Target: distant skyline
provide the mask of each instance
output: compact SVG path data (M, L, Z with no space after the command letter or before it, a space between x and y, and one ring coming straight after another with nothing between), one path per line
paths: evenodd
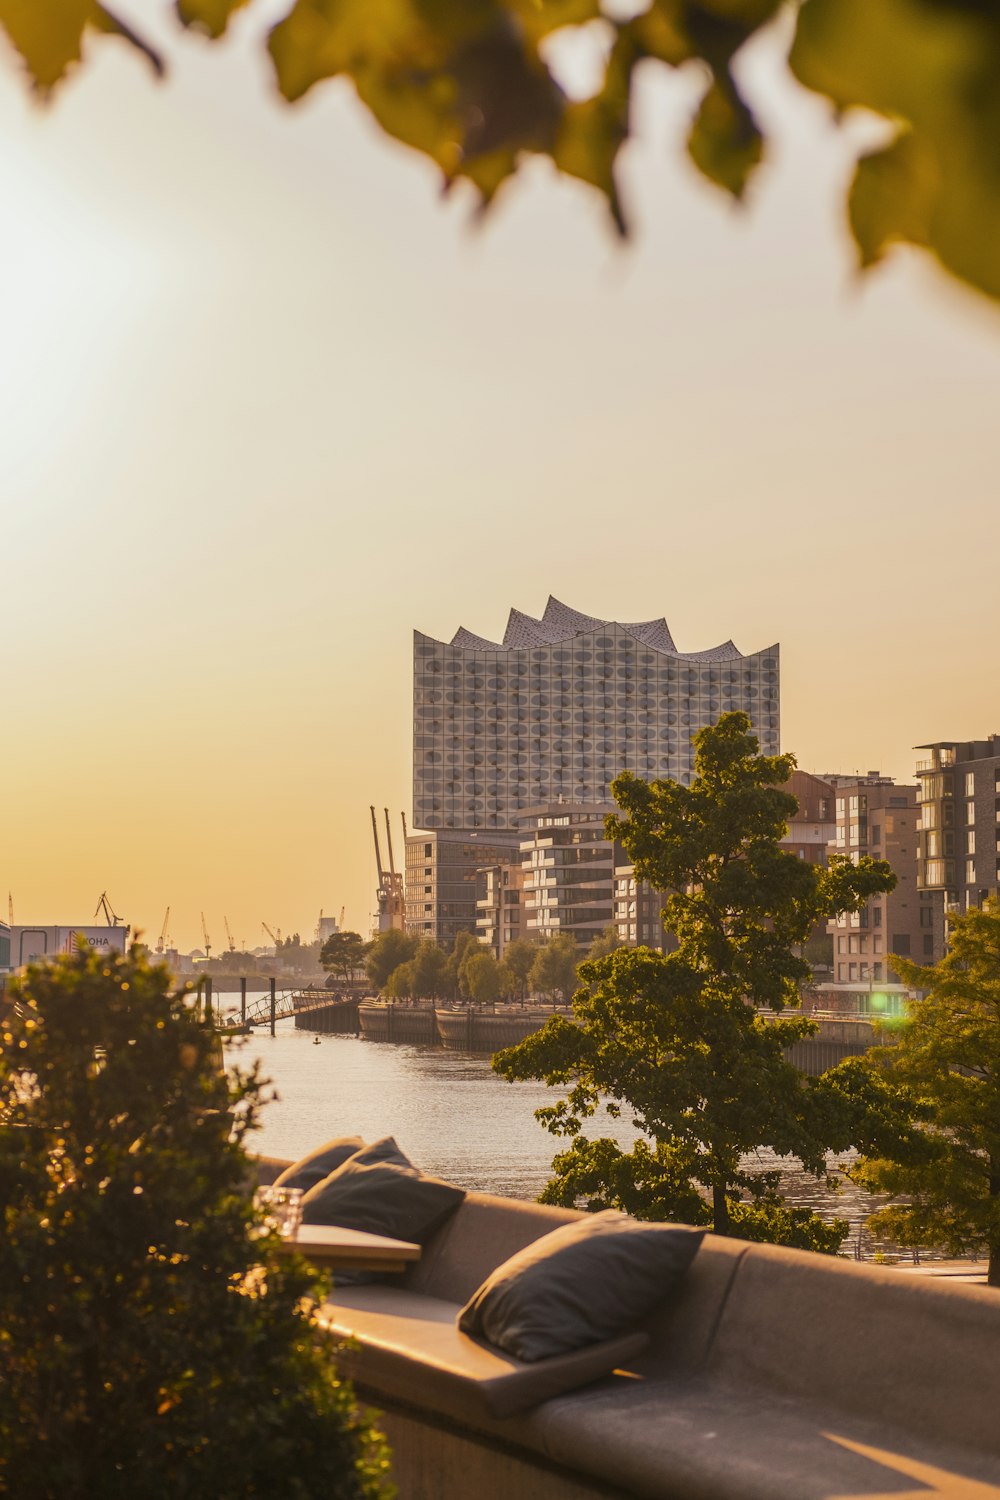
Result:
M808 771L863 770L911 778L916 744L998 731L995 650L1000 314L908 252L860 281L837 213L851 154L826 109L782 77L772 37L745 60L755 102L776 135L775 154L741 213L697 177L676 144L693 95L690 79L655 76L639 92L639 139L626 149L624 180L637 235L623 250L609 237L598 198L538 165L477 230L461 193L444 203L427 164L386 143L343 86L321 88L296 110L278 105L264 70L245 56L262 23L254 11L237 19L233 43L213 49L167 25L167 5L155 8L175 65L161 87L126 50L107 44L44 112L27 100L8 52L0 53L0 182L6 213L0 245L0 543L6 711L1 756L0 917L10 888L18 922L89 922L101 891L154 941L169 903L179 946L201 946L200 911L220 952L227 915L237 942L260 943L262 922L310 937L320 907L365 932L376 892L368 804L410 813L411 631L448 639L458 623L486 638L501 635L508 604L537 615L551 592L604 619L665 617L683 651L731 636L743 652L782 645L782 742Z

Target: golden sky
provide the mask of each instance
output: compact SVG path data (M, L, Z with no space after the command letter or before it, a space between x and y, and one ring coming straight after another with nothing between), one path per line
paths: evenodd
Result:
M223 49L177 35L155 5L174 65L160 87L126 49L106 42L47 111L29 103L9 55L0 55L0 592L6 713L1 754L0 895L12 889L17 921L83 922L105 887L121 915L156 936L169 903L174 941L199 944L202 909L217 949L227 914L237 941L260 942L262 922L310 935L321 906L366 931L375 897L368 804L409 809L411 632L501 634L509 604L540 614L549 591L585 612L626 620L665 614L682 651L733 637L744 651L782 642L783 745L807 768L911 773L915 743L996 732L1000 314L907 252L860 283L839 214L850 150L822 104L784 80L774 40L758 45L745 64L757 105L778 139L743 212L695 176L679 148L694 81L653 71L644 81L623 175L637 235L628 250L615 245L597 199L538 163L476 230L463 195L443 203L431 168L383 139L342 85L320 88L295 110L278 103L255 42L267 13L250 8Z

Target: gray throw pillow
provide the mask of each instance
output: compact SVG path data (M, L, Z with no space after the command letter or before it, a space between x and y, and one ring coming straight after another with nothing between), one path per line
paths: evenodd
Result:
M700 1245L705 1231L682 1226L646 1223L607 1210L564 1225L537 1240L496 1268L462 1309L457 1326L528 1363L562 1354L614 1337L634 1327L679 1282Z
M303 1197L302 1221L306 1224L332 1224L412 1242L425 1243L448 1215L456 1209L465 1196L464 1190L434 1177L424 1176L396 1149L396 1157L371 1158L372 1147L350 1158Z
M273 1186L279 1187L296 1188L306 1191L316 1185L349 1158L364 1147L365 1143L360 1136L349 1136L330 1140L287 1167L274 1179Z

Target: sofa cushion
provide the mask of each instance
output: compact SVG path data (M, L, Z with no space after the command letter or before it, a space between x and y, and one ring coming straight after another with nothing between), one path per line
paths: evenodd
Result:
M390 1159L371 1160L367 1150L355 1154L303 1196L302 1223L340 1225L411 1242L425 1243L440 1223L463 1201L464 1190L439 1179L423 1175L415 1168Z
M472 1422L481 1417L505 1418L599 1379L640 1354L646 1345L646 1335L633 1333L546 1360L527 1363L461 1332L456 1325L457 1304L395 1288L377 1286L347 1289L322 1308L322 1321L335 1334L355 1341L339 1357L346 1374L360 1384L373 1386L379 1393L439 1411L443 1415Z
M495 1267L529 1244L563 1224L574 1222L582 1216L578 1211L545 1206L530 1202L506 1199L470 1192L458 1209L435 1234L422 1259L407 1271L402 1286L463 1305Z
M315 1186L366 1145L360 1136L349 1136L332 1139L285 1168L274 1180L274 1186L300 1189L304 1192Z
M812 1400L807 1389L797 1398L780 1395L767 1385L733 1387L691 1377L647 1381L616 1377L600 1386L547 1404L537 1445L551 1460L609 1484L615 1494L652 1500L830 1500L835 1496L857 1500L949 1496L949 1500L1000 1499L1000 1459L931 1433L892 1426L874 1403L867 1417L850 1416L828 1402Z
M550 1358L625 1333L653 1309L682 1277L702 1242L704 1231L684 1226L642 1223L612 1210L586 1216L542 1236L495 1269L462 1309L458 1325L464 1333L481 1337L525 1362Z

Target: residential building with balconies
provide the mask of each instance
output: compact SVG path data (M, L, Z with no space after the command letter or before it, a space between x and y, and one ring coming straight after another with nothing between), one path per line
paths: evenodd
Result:
M916 764L920 788L921 819L918 862L918 882L922 892L942 892L947 909L962 910L981 905L987 897L997 895L1000 888L1000 734L983 740L939 742L915 747L930 753Z

